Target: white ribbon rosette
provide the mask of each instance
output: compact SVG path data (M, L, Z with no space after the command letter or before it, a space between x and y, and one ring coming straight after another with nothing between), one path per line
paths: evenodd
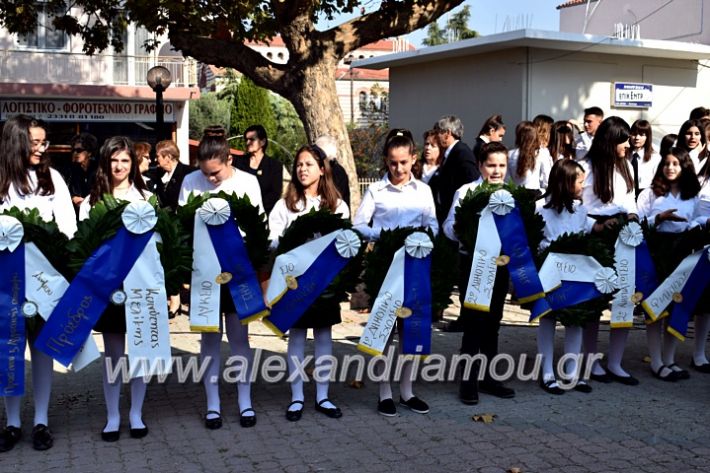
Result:
M21 242L24 236L24 229L21 223L16 218L6 215L0 215L0 250L7 250L14 252Z
M427 234L420 232L414 232L405 239L405 250L411 257L418 258L426 258L433 250L433 243Z
M515 207L515 201L512 195L508 190L501 189L491 193L488 206L493 213L502 216L506 215L512 211Z
M154 228L158 220L156 212L153 206L147 202L143 200L129 203L122 212L121 218L124 225L128 231L134 234L144 234Z
M351 230L344 230L338 234L335 239L335 246L338 253L345 258L354 258L358 253L361 246L361 241L357 234Z

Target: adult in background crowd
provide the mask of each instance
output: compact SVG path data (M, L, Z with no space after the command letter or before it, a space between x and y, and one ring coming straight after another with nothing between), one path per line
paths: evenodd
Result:
M702 106L700 106L695 108L690 112L689 117L690 120L699 120L705 118L710 118L710 109Z
M326 153L330 166L332 178L336 188L340 194L343 201L350 208L350 192L349 181L347 173L343 166L337 161L338 150L336 138L328 135L322 135L316 139L315 144L317 146Z
M97 138L93 135L89 133L81 133L74 136L70 141L72 156L72 160L66 180L74 207L76 215L78 216L79 208L85 197L89 194L94 183L97 167L97 163L95 156L98 144Z
M147 142L135 142L134 147L138 162L138 169L148 190L152 193L156 193L157 187L157 179L155 170L151 169L151 159L150 154L152 150L152 145Z
M440 225L445 220L452 203L455 191L464 184L471 182L478 178L480 174L472 150L462 141L464 130L461 120L455 116L444 116L435 123L433 128L435 132L440 146L445 151L441 164L431 179L431 188L435 202L437 219Z
M506 127L504 123L501 115L498 114L488 117L482 126L478 136L474 144L473 151L474 155L477 160L480 159L480 151L483 144L494 142L502 142L504 136L506 131Z
M424 139L422 154L418 167L413 170L415 177L423 182L431 185L430 182L443 160L444 152L438 140L434 130L427 130L423 135L423 141Z
M579 138L576 144L576 160L582 160L590 149L592 142L596 132L604 117L604 113L601 108L595 106L584 109L584 115L583 122L584 132L579 135Z
M252 125L245 130L244 135L247 154L235 157L234 166L240 170L256 176L260 187L263 205L267 214L271 212L275 204L281 197L283 186L283 167L280 162L266 155L268 144L268 139L266 131L262 125Z
M175 142L171 140L165 140L156 143L156 157L157 163L163 174L157 183L157 192L162 206L170 208L174 210L177 209L180 190L184 177L196 169L180 162L180 152Z

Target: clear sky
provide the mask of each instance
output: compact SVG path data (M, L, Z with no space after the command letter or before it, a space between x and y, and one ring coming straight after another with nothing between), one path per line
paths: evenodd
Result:
M529 28L555 31L559 31L559 12L555 7L566 0L468 0L463 3L470 5L471 15L469 27L484 35L525 28ZM422 46L421 41L426 35L426 27L408 35L407 39L418 48ZM335 18L332 22L322 21L318 24L322 28L326 28L347 20L346 16ZM372 1L364 3L369 4L367 11L377 7L379 2ZM439 25L444 26L448 14L439 19ZM452 12L458 11L462 7L452 10Z

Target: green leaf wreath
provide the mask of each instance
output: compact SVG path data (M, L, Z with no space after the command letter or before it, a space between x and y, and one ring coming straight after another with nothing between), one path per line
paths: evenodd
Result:
M73 239L68 243L67 248L70 254L68 266L75 274L79 271L86 261L101 244L115 235L123 225L121 217L123 211L130 202L117 199L108 193L90 209L89 218L79 222L77 231ZM189 235L175 215L163 209L158 208L156 196L152 196L148 201L156 210L158 220L154 229L160 234L162 241L157 244L165 276L166 291L169 295L178 294L183 284L188 282L192 266L192 251L188 243Z
M281 237L275 254L279 255L289 251L309 241L316 237L324 235L340 229L351 229L352 225L348 219L343 218L341 214L334 214L328 208L313 209L295 219L286 229ZM357 283L365 245L361 245L359 252L334 279L318 299L325 299L336 297L338 301L347 300L347 292L352 292Z
M419 227L401 227L382 231L372 250L366 253L364 261L365 267L362 278L365 285L365 291L370 297L370 304L372 305L378 294L391 264L395 252L403 246L407 237L418 230L425 233L432 239L434 246L432 253L431 278L432 292L432 311L435 313L446 308L451 303L450 296L458 274L457 269L457 255L455 250L443 235L438 235L435 239L430 229Z
M260 211L259 207L252 204L247 194L240 197L233 193L227 193L221 190L218 194L205 193L198 195L190 194L185 205L178 207L177 211L178 219L187 230L188 238L187 244L188 248L192 249L192 235L194 227L194 217L197 210L210 198L217 197L224 199L229 203L232 215L235 219L240 230L245 234L244 241L248 255L254 269L258 271L267 264L269 257L269 233L266 215Z
M612 249L601 236L580 233L565 233L551 243L549 247L538 254L537 263L540 268L550 252L568 254L576 254L594 257L602 266L614 268L614 255ZM607 308L613 296L607 295L553 312L546 316L556 316L558 321L565 326L583 326L588 322L599 318L601 312Z
M710 243L710 232L702 227L698 227L679 233L670 233L658 231L655 226L650 225L646 219L641 223L651 256L654 263L659 281L662 281L669 276L682 260L689 255Z
M465 250L470 253L474 251L481 211L488 205L491 194L497 190L504 189L511 193L521 214L529 246L533 252L537 249L543 238L544 221L540 215L535 212L537 195L525 188L512 183L500 184L492 184L484 182L475 189L467 192L456 211L455 217L454 232Z

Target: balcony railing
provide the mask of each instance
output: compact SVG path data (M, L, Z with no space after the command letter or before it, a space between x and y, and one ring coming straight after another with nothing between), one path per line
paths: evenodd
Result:
M74 53L42 52L15 50L0 50L0 83L45 83L91 85L128 85L135 86L146 85L146 72L153 66L160 65L169 69L172 75L172 85L176 87L186 87L195 85L197 81L197 71L196 62L192 58L140 56L105 55L88 56Z

